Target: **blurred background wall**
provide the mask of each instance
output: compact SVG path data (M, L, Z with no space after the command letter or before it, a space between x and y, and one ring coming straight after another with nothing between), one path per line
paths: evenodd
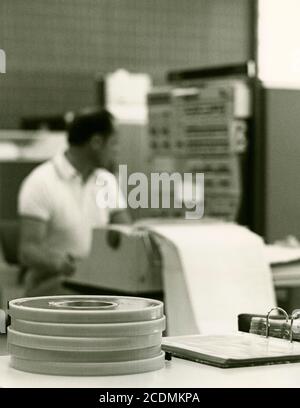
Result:
M187 0L53 0L0 0L0 30L1 48L5 49L7 57L7 75L0 77L1 90L0 95L0 129L18 128L21 116L32 115L50 115L92 104L97 100L94 77L96 73L107 73L121 67L133 71L150 73L155 83L161 83L167 71L179 68L197 67L244 62L251 57L251 3L247 0Z

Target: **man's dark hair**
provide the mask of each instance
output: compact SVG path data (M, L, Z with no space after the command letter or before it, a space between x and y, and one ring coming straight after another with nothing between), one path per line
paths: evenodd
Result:
M98 110L88 111L77 114L71 122L68 127L68 141L70 145L76 145L78 146L86 144L94 134L98 134L106 140L114 131L113 118L112 114L108 111L104 109Z

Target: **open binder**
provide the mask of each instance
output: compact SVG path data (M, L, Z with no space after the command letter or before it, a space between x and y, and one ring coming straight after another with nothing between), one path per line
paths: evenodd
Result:
M300 310L294 311L290 320L287 313L282 308L272 308L265 317L264 333L260 325L260 334L239 332L231 334L221 335L195 335L171 337L163 338L162 347L168 356L172 355L176 357L182 358L222 368L228 368L272 364L300 362L300 342L294 341L295 337L300 338L298 333L293 332L293 326L294 320L300 316ZM280 338L272 337L271 334L275 332L271 329L273 322L270 318L270 314L275 310L281 311L285 315L284 330L289 329L288 335ZM278 326L278 319L275 324Z

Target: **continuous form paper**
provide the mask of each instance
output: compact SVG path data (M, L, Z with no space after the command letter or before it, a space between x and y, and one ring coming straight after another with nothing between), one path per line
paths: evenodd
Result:
M232 224L209 224L179 224L151 225L147 227L158 241L162 252L165 293L166 297L165 301L167 315L168 335L229 333L237 330L237 316L241 313L256 313L263 314L276 305L275 295L270 268L266 260L263 241L260 237L243 227Z

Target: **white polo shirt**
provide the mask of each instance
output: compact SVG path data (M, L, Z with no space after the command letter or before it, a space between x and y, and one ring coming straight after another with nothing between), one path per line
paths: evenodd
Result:
M48 223L48 231L45 244L54 251L60 252L64 254L68 253L76 257L84 257L88 255L90 249L92 234L92 229L106 225L109 221L110 213L126 207L124 197L119 192L117 180L113 174L103 169L98 169L90 175L88 179L83 183L81 176L68 160L64 153L60 153L50 160L35 168L23 182L19 193L18 208L19 215L41 219ZM115 208L100 208L97 204L97 196L103 188L109 188L110 197L115 197Z

